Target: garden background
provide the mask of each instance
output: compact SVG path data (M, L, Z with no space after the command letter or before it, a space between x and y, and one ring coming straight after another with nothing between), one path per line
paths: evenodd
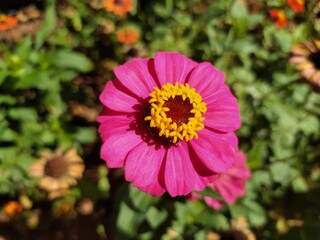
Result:
M320 239L320 118L320 2L316 0L299 1L267 0L105 0L19 0L13 1L1 1L0 6L0 234L0 240L39 239L201 239L216 240L220 239L313 240ZM247 165L251 170L251 177L246 183L245 193L232 205L225 204L221 209L213 209L200 200L192 201L184 197L171 198L168 194L155 198L135 188L124 180L122 169L108 169L100 156L101 140L97 133L98 126L96 119L103 107L98 98L108 80L114 79L113 68L135 57L153 57L157 51L176 51L198 62L209 61L226 75L226 83L237 98L240 108L242 126L237 132L240 149L247 155ZM61 159L70 161L71 166L68 180L61 178L65 169ZM220 199L217 193L207 189L200 194ZM298 53L305 60L296 64L292 57Z

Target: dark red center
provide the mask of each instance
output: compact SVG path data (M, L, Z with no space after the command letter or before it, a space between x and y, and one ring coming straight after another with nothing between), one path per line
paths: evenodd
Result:
M68 164L66 160L62 157L58 157L60 156L50 159L45 165L44 170L45 175L50 176L54 178L58 178L66 174L68 170Z
M186 123L187 125L189 117L194 117L194 114L189 112L193 109L193 107L188 98L184 102L181 96L176 96L175 98L171 98L167 100L164 104L164 107L166 107L170 109L170 111L166 112L167 117L172 119L172 121L177 123L178 125L182 123Z
M312 62L316 69L320 70L320 50L316 52L315 52L311 54L310 53L309 60Z

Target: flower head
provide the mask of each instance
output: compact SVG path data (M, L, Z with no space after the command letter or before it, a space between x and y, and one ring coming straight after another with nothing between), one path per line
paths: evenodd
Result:
M297 13L303 12L304 10L304 0L288 0L288 3L291 8Z
M276 20L276 25L278 28L282 28L282 27L286 26L287 22L287 18L285 14L282 10L275 9L271 9L269 12L269 13L271 17L272 18Z
M41 158L31 166L31 174L35 177L40 177L38 184L39 188L40 188L48 193L48 197L51 199L59 197L68 192L69 188L77 183L77 179L81 178L84 170L84 166L83 161L77 153L75 149L71 149L65 153L60 149L55 152L46 151L41 154Z
M193 190L201 190L216 177L217 173L225 172L232 164L237 147L237 138L233 132L240 127L239 111L237 101L224 82L224 75L207 62L197 63L175 52L158 52L153 59L136 58L115 69L116 80L108 82L100 96L100 101L106 106L97 120L101 123L99 130L103 143L101 150L101 158L105 160L108 167L113 168L123 167L126 180L132 182L134 186L155 196L161 196L166 190L171 196L186 195Z
M17 23L18 22L16 17L7 15L1 15L0 13L0 31L8 30L13 28Z
M136 29L132 28L122 28L124 29L120 29L117 33L117 39L119 43L126 44L131 44L136 42L140 38L139 33Z
M237 196L242 196L244 193L245 185L245 181L250 177L251 173L249 169L245 166L246 158L245 154L241 152L238 152L231 168L227 170L227 172L218 175L217 179L212 182L209 186L214 190L218 192L225 201L229 204L233 204L235 201ZM224 204L220 201L211 197L206 196L204 199L207 205L212 207L216 209L220 209ZM199 199L200 197L197 193L191 193L191 199Z
M293 56L288 60L292 63L296 64L296 68L302 75L304 77L313 84L317 86L320 86L320 40L316 40L312 41L306 41L302 43L299 43L293 46L291 50Z
M17 216L22 210L22 208L21 204L16 201L10 201L4 205L3 209L5 214L10 218Z
M224 239L223 237L230 237L233 239L238 240L236 239L247 240L255 240L257 239L253 232L250 230L249 225L247 220L244 216L240 216L236 219L232 219L231 222L231 227L228 231L223 234L222 239Z
M122 16L129 12L131 12L133 9L133 5L132 0L104 0L104 6L106 10L120 16Z

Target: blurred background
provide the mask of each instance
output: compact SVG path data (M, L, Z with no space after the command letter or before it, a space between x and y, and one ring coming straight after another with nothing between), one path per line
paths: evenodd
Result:
M315 240L320 239L320 97L319 93L320 75L320 2L316 0L175 0L12 0L0 2L0 240L55 240L136 239L257 240ZM101 142L98 136L96 118L102 107L98 97L107 81L114 79L113 68L135 57L152 57L158 51L177 51L197 61L209 61L226 74L226 82L238 98L243 126L237 131L240 148L247 156L247 164L253 173L247 182L245 195L238 198L236 203L217 210L206 205L202 200L190 201L184 197L172 198L168 195L155 199L126 183L121 169L107 169L99 154Z

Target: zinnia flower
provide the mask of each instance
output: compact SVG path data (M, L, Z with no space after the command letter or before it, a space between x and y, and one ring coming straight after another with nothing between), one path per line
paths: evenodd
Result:
M0 31L8 30L13 28L17 23L17 18L13 16L5 15L0 15Z
M295 44L292 48L291 51L293 55L290 59L289 61L296 64L296 68L302 75L304 77L313 84L320 86L320 40L316 40L312 41L306 41L302 43Z
M132 0L104 0L104 6L106 10L120 16L122 16L129 12L131 12L133 8L133 5Z
M218 175L217 179L212 182L209 186L214 190L218 192L223 199L229 204L233 204L235 201L237 196L242 196L244 193L245 185L245 181L249 178L251 174L250 170L246 167L245 163L246 161L246 157L244 153L238 152L231 168L227 170L227 172ZM212 207L215 209L219 209L223 206L222 202L209 196L205 196L204 199L207 205ZM199 199L200 197L197 193L191 193L191 199Z
M288 0L288 3L291 8L297 13L303 12L304 10L304 0Z
M7 216L11 218L16 216L22 211L22 207L21 204L16 201L9 201L9 202L5 204L3 208L4 212Z
M231 220L231 227L229 231L225 232L224 233L222 239L233 239L238 240L236 239L243 240L256 240L256 237L252 231L250 230L249 225L247 220L244 216L240 216L235 220Z
M117 39L119 43L127 44L131 44L135 42L140 38L139 33L136 29L132 28L122 28L124 29L120 29L117 33Z
M185 195L194 190L201 190L216 177L217 173L224 172L231 167L237 147L237 137L233 132L240 127L239 111L236 98L232 94L228 86L224 85L224 75L207 62L197 63L177 53L171 52L158 52L153 59L136 58L114 69L116 80L108 82L100 96L100 101L106 106L97 120L101 123L99 130L103 143L101 150L101 158L105 160L108 167L113 168L123 167L126 180L132 182L134 186L154 196L161 196L166 190L172 196Z
M77 183L77 179L81 178L84 170L84 166L83 161L74 148L64 153L60 148L55 152L45 151L41 154L41 158L31 166L31 172L32 176L40 178L38 184L39 188L47 192L50 199L54 198L59 197L68 192L69 188Z
M272 18L276 20L276 25L278 28L282 28L282 27L286 26L287 22L287 18L284 12L280 10L276 9L271 9L269 12L269 13L271 17Z

